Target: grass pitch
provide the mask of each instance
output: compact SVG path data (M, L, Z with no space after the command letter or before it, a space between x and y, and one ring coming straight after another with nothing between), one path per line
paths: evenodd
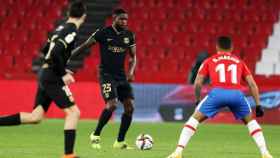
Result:
M77 137L76 152L82 158L164 158L173 151L176 145L183 123L133 123L131 128L127 136L127 142L132 145L134 144L136 136L141 133L146 133L151 135L154 139L155 143L153 149L149 151L131 150L120 150L112 149L112 145L115 140L118 133L119 123L111 123L106 126L102 134L102 150L92 150L89 144L89 134L96 125L96 122L87 120L82 120L79 125ZM9 127L0 127L0 158L60 158L63 153L63 120L49 120L37 125L29 125ZM248 134L247 128L241 125L221 125L205 124L200 126L198 131L191 141L189 145L184 152L184 158L259 158L261 157L252 139ZM275 158L280 158L280 126L276 126L262 125L269 149Z

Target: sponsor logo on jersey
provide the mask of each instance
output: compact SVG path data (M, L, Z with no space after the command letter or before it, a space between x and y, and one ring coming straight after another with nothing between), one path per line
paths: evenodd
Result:
M128 44L129 42L129 38L127 37L126 36L123 40L125 44Z
M65 27L61 25L57 27L56 30L56 31L60 31Z
M108 49L114 53L121 53L125 52L126 49L121 47L113 46L109 46Z

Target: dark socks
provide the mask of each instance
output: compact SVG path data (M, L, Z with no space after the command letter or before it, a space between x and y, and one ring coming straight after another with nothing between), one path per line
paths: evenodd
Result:
M64 145L65 155L69 154L73 154L74 144L75 144L76 130L74 129L70 130L64 130Z
M104 109L99 119L99 121L94 133L94 135L99 136L103 128L107 123L110 119L112 115L112 111L107 109Z
M1 117L0 118L0 126L6 126L19 125L21 124L20 117L20 113L17 113L17 114Z
M124 141L125 137L126 134L130 126L132 121L132 117L131 115L123 114L121 119L121 123L119 131L118 140L118 142Z

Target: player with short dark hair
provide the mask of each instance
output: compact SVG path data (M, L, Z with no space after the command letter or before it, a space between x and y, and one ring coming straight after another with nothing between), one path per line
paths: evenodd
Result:
M69 62L71 62L72 57L75 58L75 56L79 54L80 51L98 42L100 45L101 62L99 68L100 73L99 78L101 89L102 95L106 103L106 107L103 111L99 119L98 125L92 134L91 133L92 147L95 149L101 149L100 140L101 142L100 135L103 128L107 123L111 117L117 106L118 100L123 104L124 108L124 112L121 118L121 123L119 131L118 137L113 146L115 148L126 149L130 148L125 141L125 136L130 126L132 121L132 117L134 109L133 103L134 97L132 89L130 83L134 78L134 72L136 64L136 50L135 37L134 33L128 30L127 23L128 19L128 15L126 11L122 9L116 9L113 13L113 22L112 26L109 26L99 30L92 34L88 40L79 47L73 51L73 54ZM129 54L129 66L127 74L124 67L125 65L125 59L127 54Z
M73 50L75 41L77 34L77 30L84 21L86 16L86 9L83 3L79 1L76 1L72 3L71 2L68 12L69 17L65 23L57 27L55 31L51 35L42 51L44 55L44 62L39 72L39 77L37 92L35 101L35 105L32 113L20 112L16 114L4 117L0 117L0 126L4 126L26 124L37 124L43 119L44 115L48 110L52 101L54 101L58 107L64 111L66 115L65 117L64 134L64 145L65 149L63 158L79 158L75 156L73 151L75 142L76 132L76 127L79 119L80 113L78 106L75 104L74 99L67 85L75 81L72 75L67 73L65 69L68 58L71 56L71 51Z
M214 117L219 111L221 108L228 107L234 115L236 119L242 120L247 126L251 135L259 149L262 155L262 158L272 158L267 148L261 127L252 117L251 108L245 96L241 90L241 80L245 79L248 85L256 104L256 116L261 117L265 114L260 104L259 93L258 88L249 69L247 67L245 63L237 57L231 53L233 49L233 46L230 38L226 36L218 37L217 44L217 54L214 55L206 60L201 66L195 81L195 92L197 107L194 113L185 124L180 136L180 138L176 150L167 158L182 158L182 151L196 131L199 124L210 117ZM201 96L201 88L206 77L210 77L212 88L208 94L204 99L200 100Z

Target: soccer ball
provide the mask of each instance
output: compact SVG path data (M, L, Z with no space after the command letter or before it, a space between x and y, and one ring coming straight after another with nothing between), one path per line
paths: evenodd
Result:
M136 140L136 145L138 149L143 150L148 150L152 149L153 145L153 139L150 135L146 134L142 134L138 135L138 136Z

